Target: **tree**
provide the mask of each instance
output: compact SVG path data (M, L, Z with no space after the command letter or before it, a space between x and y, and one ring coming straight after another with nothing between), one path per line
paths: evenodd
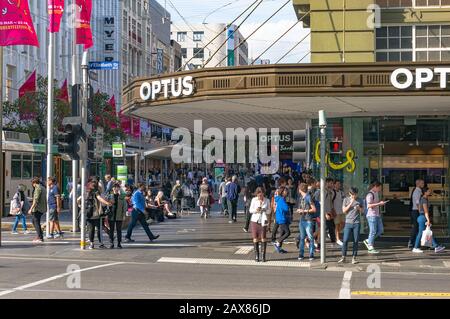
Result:
M5 123L3 127L16 131L28 133L31 139L36 139L45 138L47 134L47 99L48 85L47 78L38 75L37 82L37 88L36 92L31 92L27 93L22 97L16 100L12 103L8 101L4 102L4 110L3 115ZM63 119L70 114L70 104L66 101L55 98L53 123L55 134L61 128ZM54 88L54 97L60 95L60 89Z
M37 88L36 92L31 92L13 102L5 101L3 115L5 128L20 132L28 133L31 139L38 139L45 138L47 134L47 78L38 76L37 81ZM122 139L126 136L120 126L120 122L116 115L116 112L109 103L109 96L104 93L99 93L94 95L90 112L91 112L94 120L94 132L96 127L104 127L104 143L110 143L118 137ZM71 116L71 106L67 101L56 98L61 94L60 89L54 88L55 101L54 106L54 135L57 131L62 130L62 122L64 117Z

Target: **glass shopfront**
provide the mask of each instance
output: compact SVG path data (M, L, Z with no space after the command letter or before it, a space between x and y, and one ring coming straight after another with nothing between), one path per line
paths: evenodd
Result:
M430 210L434 231L437 236L449 236L450 215L449 190L449 146L450 118L444 117L382 117L378 118L358 118L330 119L327 131L328 142L342 141L342 152L337 154L329 151L329 162L334 164L328 166L328 175L343 181L346 190L351 186L357 187L365 194L371 181L378 180L383 183L382 197L390 202L382 209L386 235L407 235L410 230L409 208L410 202L410 194L415 185L415 181L420 178L425 180L426 185L433 190L433 195L430 201L431 206ZM313 146L312 152L314 156L314 145L318 138L318 129L313 122L312 142ZM338 167L340 163L350 162L348 155L353 158L354 166L348 165L344 168L334 169L330 166ZM318 177L319 168L313 156L312 164L314 172Z

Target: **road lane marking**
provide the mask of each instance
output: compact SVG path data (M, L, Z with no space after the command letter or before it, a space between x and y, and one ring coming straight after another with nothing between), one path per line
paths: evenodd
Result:
M122 242L122 246L126 247L129 246L142 246L147 247L145 246L152 247L150 246L161 247L197 247L197 245L191 244L173 244L155 243L127 243L123 244Z
M258 262L251 260L229 259L196 258L181 258L165 257L161 257L156 263L174 263L197 264L214 265L247 266L264 266L269 267L271 266L280 267L310 268L310 263L308 262L276 261Z
M23 244L36 245L36 246L41 245L48 245L46 244L55 245L62 245L73 244L73 243L66 241L45 241L41 243L34 243L31 241L8 241L2 240L2 243L12 244L17 243Z
M233 254L240 255L246 255L248 254L254 249L253 246L238 246L237 248L239 249Z
M350 271L346 271L344 274L341 288L339 294L339 299L351 299L351 291L350 291L352 272Z
M108 267L117 265L122 264L124 264L124 262L114 262L116 263L111 263L100 265L95 266L78 270L71 272L67 272L51 277L24 285L8 290L1 292L0 293L0 297L3 296L13 293L17 291L22 291L28 288L34 287L43 284L59 279L63 278L70 275L96 269Z
M390 297L450 297L450 292L399 292L391 291L393 292L381 291L353 291L350 295L369 296Z

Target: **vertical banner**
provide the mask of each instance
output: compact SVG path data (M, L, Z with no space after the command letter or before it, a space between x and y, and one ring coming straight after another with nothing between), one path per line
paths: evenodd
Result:
M230 66L235 66L235 27L236 26L232 25L228 27L227 32L227 61L228 61L227 65Z
M86 50L93 46L93 39L91 27L92 0L76 0L76 4L79 9L77 9L76 38L76 44L84 44L84 50Z
M140 119L134 119L133 117L132 121L133 127L133 137L135 138L139 138L140 136L141 131L140 128Z
M48 6L49 26L48 31L51 33L56 33L60 31L61 20L63 15L64 9L64 0L48 0Z
M157 74L159 74L163 73L164 69L163 54L163 49L157 49Z
M36 72L35 70L19 89L19 100L20 120L31 120L36 118L36 108L35 110L36 103L30 95L36 92Z
M56 98L68 103L69 103L69 98L68 89L67 84L68 86L67 80L67 78L64 82L62 87L61 87L59 96Z
M127 116L124 116L121 111L119 114L119 115L121 126L122 129L126 135L130 135L132 134L131 129L131 118Z
M5 0L1 0L0 27L0 46L27 45L39 47L38 39L34 27L29 9L28 0L17 1Z

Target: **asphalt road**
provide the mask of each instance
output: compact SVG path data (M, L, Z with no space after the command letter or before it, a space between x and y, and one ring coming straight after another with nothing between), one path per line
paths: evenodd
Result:
M437 256L427 252L419 258L401 250L400 246L388 247L376 258L361 250L360 256L361 264L356 266L348 265L340 266L335 262L340 250L329 250L328 268L322 268L318 260L311 262L297 262L295 245L289 242L285 247L290 253L285 255L275 254L272 247L268 247L268 263L254 263L249 235L242 231L242 220L236 224L228 224L224 218L218 217L201 221L197 215L193 215L151 226L153 231L161 235L160 240L150 244L141 229L137 229L134 236L136 243L126 244L122 250L101 249L80 251L78 238L68 234L61 240L48 240L42 245L34 245L30 242L34 235L17 235L3 234L3 245L0 249L0 298L10 299L27 298L49 299L53 298L100 298L115 299L119 298L230 299L257 298L450 298L450 257L448 253ZM401 259L406 253L408 258Z

